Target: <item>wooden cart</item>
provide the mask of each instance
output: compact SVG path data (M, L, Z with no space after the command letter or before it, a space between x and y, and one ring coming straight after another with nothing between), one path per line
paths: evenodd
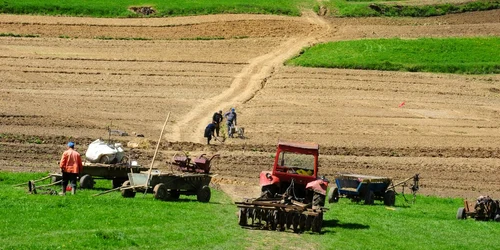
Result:
M179 199L180 195L196 195L199 202L209 202L211 196L211 192L209 186L212 176L213 175L202 173L162 173L158 171L155 171L150 174L149 183L147 183L149 173L145 172L141 173L129 173L128 178L129 180L122 184L121 195L126 198L134 198L137 192L149 193L153 193L155 199L166 201L176 200Z

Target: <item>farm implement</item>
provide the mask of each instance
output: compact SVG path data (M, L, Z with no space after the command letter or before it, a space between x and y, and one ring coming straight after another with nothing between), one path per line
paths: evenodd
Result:
M312 143L305 143L283 142L279 141L272 171L264 171L260 173L261 196L254 199L246 199L241 202L235 202L239 210L239 217L238 224L245 228L253 228L283 231L287 229L293 229L294 232L310 231L317 232L321 232L323 221L323 213L327 210L324 206L325 201L326 189L329 181L324 178L318 178L318 167L319 145Z
M477 220L485 221L492 220L500 222L500 200L494 200L488 196L479 196L475 203L470 202L464 199L464 207L458 208L456 218L459 219L473 218Z
M340 197L346 197L356 202L362 201L366 204L371 205L377 200L383 201L385 206L394 206L396 197L396 186L403 186L403 196L405 188L409 185L415 200L416 193L419 189L419 173L413 176L395 184L393 182L391 178L385 177L351 174L336 174L335 179L336 187L331 187L328 196L329 203L338 202ZM412 184L408 184L409 180L414 182Z
M199 202L209 202L211 195L209 185L213 176L210 174L211 162L218 154L207 158L206 154L203 154L193 160L186 155L182 156L174 156L173 164L177 166L180 172L164 173L157 170L156 171L137 173L128 173L129 180L124 182L120 190L123 197L128 198L134 198L137 192L149 193L153 193L154 198L159 200L168 201L179 199L180 195L196 195Z

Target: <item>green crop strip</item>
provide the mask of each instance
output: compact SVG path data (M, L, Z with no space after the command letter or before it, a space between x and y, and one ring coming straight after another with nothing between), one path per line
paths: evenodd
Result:
M373 39L349 41L333 42L322 44L305 49L300 55L285 63L289 65L311 67L338 68L384 70L396 71L456 73L465 74L500 74L500 38L496 37L486 38L450 38L440 39L426 38L409 40L397 39Z

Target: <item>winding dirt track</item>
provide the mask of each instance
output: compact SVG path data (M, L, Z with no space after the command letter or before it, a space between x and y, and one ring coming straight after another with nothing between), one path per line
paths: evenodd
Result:
M150 19L104 19L0 15L0 33L39 34L37 38L0 37L0 170L17 171L55 171L57 162L66 142L73 137L82 153L93 139L107 136L106 126L129 132L130 136L113 138L125 142L142 140L132 136L132 132L144 134L144 148L128 149L142 164L149 164L155 144L167 112L172 112L156 166L168 169L171 157L178 151L189 151L194 155L202 152L222 154L212 171L220 175L215 181L235 197L252 196L258 193L258 173L271 167L275 145L278 139L318 142L321 146L321 172L331 179L338 172L389 176L398 181L419 172L422 177L422 193L429 195L475 197L483 193L500 197L500 150L498 145L500 129L500 75L472 76L444 74L301 68L283 66L284 61L300 52L302 48L319 42L369 38L387 38L500 36L500 12L496 10L440 17L412 19L364 18L323 18L307 12L301 17L289 17L254 15L227 15ZM216 110L225 109L236 107L239 114L239 125L245 127L247 139L227 139L223 145L203 145L202 131Z

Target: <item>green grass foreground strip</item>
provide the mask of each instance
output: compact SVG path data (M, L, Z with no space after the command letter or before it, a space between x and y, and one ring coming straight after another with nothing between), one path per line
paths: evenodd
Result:
M491 221L457 220L455 216L458 208L463 205L462 199L418 196L415 204L407 204L401 194L396 197L396 206L388 208L378 201L372 206L356 203L342 197L338 203L326 204L329 209L324 216L323 230L321 234L310 233L296 234L289 232L274 232L242 229L237 225L236 206L224 193L212 189L212 198L210 203L200 203L194 198L181 197L181 201L167 202L154 200L151 194L129 199L122 198L117 192L92 198L92 195L112 186L109 180L97 180L96 186L97 190L79 190L75 196L65 196L33 195L27 194L27 187L13 187L14 184L43 177L47 173L18 173L0 172L0 248L5 249L182 249L190 248L203 249L468 249L497 249L500 232L500 223Z
M219 14L226 13L243 13L268 14L300 16L300 7L308 6L312 6L314 1L310 0L277 0L273 1L261 0L255 0L251 1L243 0L219 0L215 1L201 0L171 0L167 1L157 0L124 0L120 1L108 0L46 0L42 1L36 0L4 0L0 2L0 13L21 14L51 15L74 16L107 17L140 17L145 15L135 13L129 10L130 7L152 7L153 11L146 16L155 17L197 15Z
M330 0L332 1L321 3L331 10L332 15L342 17L382 16L395 17L427 17L466 12L491 10L500 8L500 0L479 0L462 3L447 3L427 5L405 5L403 0L399 5L397 0L389 3L376 0Z
M500 38L496 37L487 38L452 38L442 39L426 38L409 40L397 39L374 39L333 42L317 45L306 49L298 56L286 62L287 65L311 67L336 68L361 69L395 71L428 72L472 74L500 74Z

